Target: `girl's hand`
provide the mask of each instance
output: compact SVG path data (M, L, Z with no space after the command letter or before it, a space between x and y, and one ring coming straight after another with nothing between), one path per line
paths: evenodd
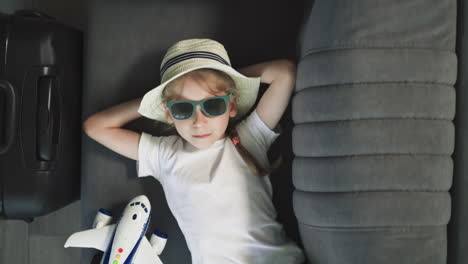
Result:
M279 60L268 61L238 69L239 72L249 77L256 77L260 76L261 82L270 84L270 85L263 95L258 104L256 110L257 113L262 120L272 131L281 118L288 104L294 88L295 87L296 71L296 63L290 60L283 59Z

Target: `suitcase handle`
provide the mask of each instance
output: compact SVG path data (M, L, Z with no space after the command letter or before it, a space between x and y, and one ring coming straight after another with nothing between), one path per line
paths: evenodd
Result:
M28 72L24 80L23 85L20 109L18 120L20 128L18 132L22 143L22 152L25 164L29 168L36 170L50 170L55 169L56 163L60 158L59 154L59 134L61 126L60 101L59 77L54 67L50 66L33 66Z
M37 107L36 112L37 115L36 120L37 135L36 133L36 156L39 161L51 161L55 159L56 150L56 146L58 143L58 138L59 118L57 118L58 110L58 97L56 87L54 87L55 81L55 76L41 76L38 81Z
M3 154L7 152L13 144L15 132L17 115L16 104L16 96L15 91L12 85L8 81L4 80L0 80L0 94L3 94L0 97L0 154Z

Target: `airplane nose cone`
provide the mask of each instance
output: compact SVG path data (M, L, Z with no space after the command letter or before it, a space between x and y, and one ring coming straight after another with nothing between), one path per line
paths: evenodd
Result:
M149 201L146 195L140 195L136 197L131 200L133 201L148 202Z
M151 206L149 200L146 195L141 195L139 196L138 196L132 199L129 204L136 202L139 202L145 205L145 207L149 210L151 210Z

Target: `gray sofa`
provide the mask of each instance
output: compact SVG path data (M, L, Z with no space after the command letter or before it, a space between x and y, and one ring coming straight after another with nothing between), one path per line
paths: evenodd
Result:
M453 121L455 113L455 83L457 74L456 37L456 0L382 1L363 0L357 1L317 0L306 20L301 43L296 92L293 102L293 149L296 156L293 166L293 180L297 190L294 194L294 206L302 238L311 263L447 263L447 227L451 211L451 198L449 192L452 183L455 134Z
M466 263L468 258L463 250L467 227L461 223L468 218L463 212L464 188L468 184L464 178L463 154L458 147L455 167L452 157L455 147L455 131L463 133L463 104L457 104L457 131L453 122L455 114L455 84L458 68L456 42L457 1L451 0L377 1L367 0L265 1L163 0L147 1L103 0L90 2L85 54L85 80L83 100L83 120L93 113L140 96L159 83L159 66L165 50L177 40L195 37L213 38L224 44L235 67L277 58L288 58L299 62L296 89L289 108L280 122L283 132L270 150L271 157L282 152L285 163L271 176L278 219L284 225L287 234L305 250L309 263L384 263L438 264L447 263ZM137 179L135 162L118 155L83 135L82 156L82 228L90 228L97 208L102 207L120 213L127 201L139 194L146 194L152 203L153 215L149 230L157 229L169 234L167 246L161 257L164 263L190 263L190 256L182 234L167 206L161 186L152 178ZM126 128L160 135L162 125L143 118L129 124ZM89 263L96 251L83 250L81 263ZM451 217L452 199L454 210L447 237L447 225ZM457 146L462 148L464 140L458 135ZM459 76L458 88L465 80ZM459 15L459 22L464 25L464 17ZM460 36L459 46L465 42Z

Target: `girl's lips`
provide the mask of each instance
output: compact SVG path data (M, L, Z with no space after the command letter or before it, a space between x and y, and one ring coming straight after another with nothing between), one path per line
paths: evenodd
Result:
M204 138L209 136L210 135L212 134L205 134L203 135L193 135L193 137L198 138Z

